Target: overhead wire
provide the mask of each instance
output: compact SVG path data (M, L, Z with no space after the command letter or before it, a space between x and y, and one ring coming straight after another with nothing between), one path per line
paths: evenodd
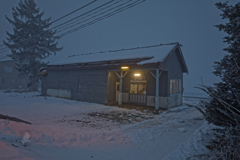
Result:
M60 35L59 37L62 37L67 35L73 32L75 32L81 29L91 25L102 20L112 16L125 10L133 7L147 0L143 0L139 2L139 0L136 1L126 6L120 8L110 13L108 13L108 14L93 20L93 21L90 22L68 31ZM71 28L76 25L80 23L78 23L74 25L67 28L64 28L61 32L69 28ZM104 13L99 14L98 16L100 15L108 12L109 11L114 9L112 8L113 9L109 9L109 10L104 12ZM96 16L94 16L90 18L87 20L91 20L93 18L98 17ZM85 18L89 16L94 14L95 13L100 12L98 11L96 12L94 12L94 13L87 16ZM99 8L100 8L100 6L92 10L91 11L93 11ZM107 7L104 7L106 8L100 10L100 11L105 9L111 6L113 5L111 5ZM113 0L107 3L105 4L108 4L113 1L115 0ZM130 3L128 2L133 1L131 0L126 3L123 4L125 4ZM101 5L101 7L103 6L105 5ZM90 11L88 12L86 13L90 13ZM117 6L119 7L120 6L122 5ZM71 20L67 21L70 22L70 21ZM66 24L66 22L63 23ZM117 8L117 7L113 7L116 8ZM121 1L123 0L119 0ZM114 4L116 4L115 2ZM85 13L84 15L86 15ZM79 15L78 17L80 17ZM76 19L75 17L74 19Z
M65 30L73 27L84 22L85 22L98 16L106 13L112 10L122 6L132 1L133 0L128 0L128 1L124 3L112 8L97 15L91 17L83 21L77 23L71 26L63 28L62 30L58 30L57 33L61 32ZM122 0L118 1L117 2L112 5L114 5L122 1ZM105 9L107 8L103 8L103 10ZM96 13L95 11L93 14ZM84 16L83 20L85 18Z
M46 27L53 24L54 23L72 14L90 5L96 2L98 0L95 0L91 2L73 11L57 19L52 22L49 23L49 24L42 26L35 30L34 31L34 32L38 30ZM5 46L3 43L1 46L0 44L0 47Z
M68 16L86 7L96 2L98 0L95 0L91 2L73 11L69 13L68 14L61 17L56 20L54 20L54 21L50 23L50 25Z
M71 33L79 30L86 27L91 25L102 20L110 17L125 10L133 7L139 4L144 2L145 1L147 0L143 0L141 1L137 3L136 3L137 1L133 3L132 3L126 7L126 6L119 9L118 10L117 12L115 11L111 13L101 17L102 18L98 18L94 20L93 21L86 24L82 25L81 26L66 32L58 36L61 37L65 36ZM137 4L134 4L135 3Z
M85 13L75 17L67 21L52 28L53 29L55 29L61 26L70 22L83 16L94 11L95 10L96 10L112 2L116 0L112 0L108 2L103 4L104 5L101 5ZM119 0L121 1L123 0Z
M58 29L58 27L59 27L67 23L73 21L71 20L75 20L75 19L87 14L95 10L99 9L99 8L104 6L110 3L111 2L115 1L116 0L112 0L104 4L89 11L81 15L71 19L66 22L65 22L54 27L49 30ZM34 40L37 36L47 34L44 32L40 32L42 33L38 33L38 34L34 36L29 39L28 39L23 42L20 43L25 43L22 45L26 45L32 42L32 40ZM83 17L86 18L90 15L85 16L87 17ZM119 0L121 1L123 0Z
M23 42L21 42L21 46L22 44L26 46L28 44L32 42L35 38L36 37L45 33L46 32L41 32L43 33L40 33L36 35L35 36L30 38L31 39L28 39ZM105 5L109 4L111 2L116 1L114 0L110 1L109 2L104 4L100 6L95 8L92 10L86 13L89 13L97 9L99 9L99 8L104 6ZM68 21L67 22L69 22L86 14L85 12L84 14L83 14L72 19ZM55 27L52 27L55 29L59 26L63 25L61 24ZM107 7L105 7L105 9L111 6L111 5ZM129 3L131 1L133 1L131 0L129 1L127 2ZM67 23L65 22L62 24L66 24ZM86 16L85 18L89 16L90 15ZM89 20L92 18L87 19ZM6 46L4 49L7 48ZM121 1L123 0L119 0ZM17 45L19 45L18 43Z
M116 0L112 0L108 2L93 9L85 13L78 16L67 21L52 28L49 30L57 29L58 27L63 25L74 20L87 14L94 11L95 10L96 10ZM23 42L15 43L15 45L24 44L26 45L27 44L33 40L38 36L44 34L42 33L46 33L44 31L39 33L38 33L32 37L25 40ZM8 47L5 47L1 49L0 47L0 50L7 49L8 49ZM67 16L62 16L65 17ZM123 0L119 0L121 1ZM72 11L71 13L73 13ZM56 22L55 20L54 22ZM86 8L86 5L85 6Z

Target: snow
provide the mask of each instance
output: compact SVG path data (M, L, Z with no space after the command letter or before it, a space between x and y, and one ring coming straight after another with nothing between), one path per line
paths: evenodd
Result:
M9 125L2 119L0 125L0 159L49 159L53 160L70 159L102 159L106 160L119 159L139 159L137 160L149 159L153 160L166 158L171 155L178 157L183 154L182 147L187 143L193 142L190 137L198 133L195 132L205 121L203 117L199 111L193 107L189 107L185 105L174 108L163 112L159 115L154 115L150 113L136 110L132 110L98 104L82 102L51 97L41 97L38 92L26 93L14 93L16 92L6 93L0 92L0 113L19 118L32 123L32 125L10 121ZM178 130L184 128L184 132Z
M172 153L163 158L163 160L187 159L188 158L194 156L203 154L208 152L209 151L206 147L207 144L204 142L208 142L207 138L209 138L207 134L208 133L212 131L211 129L216 128L216 126L209 124L205 121L185 142L181 144L179 148Z
M182 132L186 132L185 128L182 127L182 128L177 129Z
M150 59L139 62L139 64L154 63L159 62L163 62L163 61L170 52L175 46L176 44L172 45L165 45L154 47L146 48L142 48L130 50L111 51L94 53L85 54L77 55L60 60L59 61L49 62L49 65L56 65L71 64L80 63L95 62L104 61L123 60L127 59L146 58L152 58Z
M4 58L0 57L0 62L6 61L10 61L13 60L9 57L5 57L4 55Z

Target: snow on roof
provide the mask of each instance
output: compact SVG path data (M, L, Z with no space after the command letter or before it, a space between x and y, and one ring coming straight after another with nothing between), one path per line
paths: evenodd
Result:
M169 44L163 44L151 46L143 47L132 48L128 49L116 50L108 51L104 52L92 53L78 55L74 55L70 56L66 59L64 59L60 61L54 62L50 62L49 65L58 65L71 64L82 63L97 62L104 61L123 60L132 59L145 58L149 58L151 59L141 61L137 64L145 64L150 63L163 62L164 60L171 51L178 43L171 43Z
M0 57L0 62L13 60L11 58L7 56L2 56L4 57Z

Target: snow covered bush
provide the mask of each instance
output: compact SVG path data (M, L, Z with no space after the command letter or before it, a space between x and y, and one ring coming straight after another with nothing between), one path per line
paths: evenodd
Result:
M203 87L198 87L210 96L211 98L210 102L206 101L201 101L201 103L199 107L198 108L203 114L208 122L220 126L227 128L232 127L240 127L240 92L239 92L234 89L232 89L232 91L223 90L222 88L215 88L207 86L201 86Z
M240 109L239 111L240 105L240 93L236 91L226 93L222 92L222 94L226 94L227 100L219 96L219 90L212 87L203 86L199 88L208 94L211 98L210 102L206 101L202 101L201 105L197 108L205 115L207 121L216 125L221 126L219 129L214 129L214 132L211 134L214 134L213 139L209 139L208 143L207 148L209 148L209 154L198 155L189 158L189 160L198 159L205 159L236 160L240 159ZM211 137L213 136L208 136Z
M239 160L240 156L240 128L238 127L234 127L226 129L216 131L215 134L215 138L211 140L208 146L206 146L210 149L209 153L200 155L196 155L192 157L186 158L189 160L207 160L205 159L212 160Z

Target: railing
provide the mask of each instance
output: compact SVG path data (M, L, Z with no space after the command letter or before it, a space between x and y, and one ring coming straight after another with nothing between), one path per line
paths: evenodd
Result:
M146 102L146 95L134 94L130 94L130 102L137 103L145 104Z

